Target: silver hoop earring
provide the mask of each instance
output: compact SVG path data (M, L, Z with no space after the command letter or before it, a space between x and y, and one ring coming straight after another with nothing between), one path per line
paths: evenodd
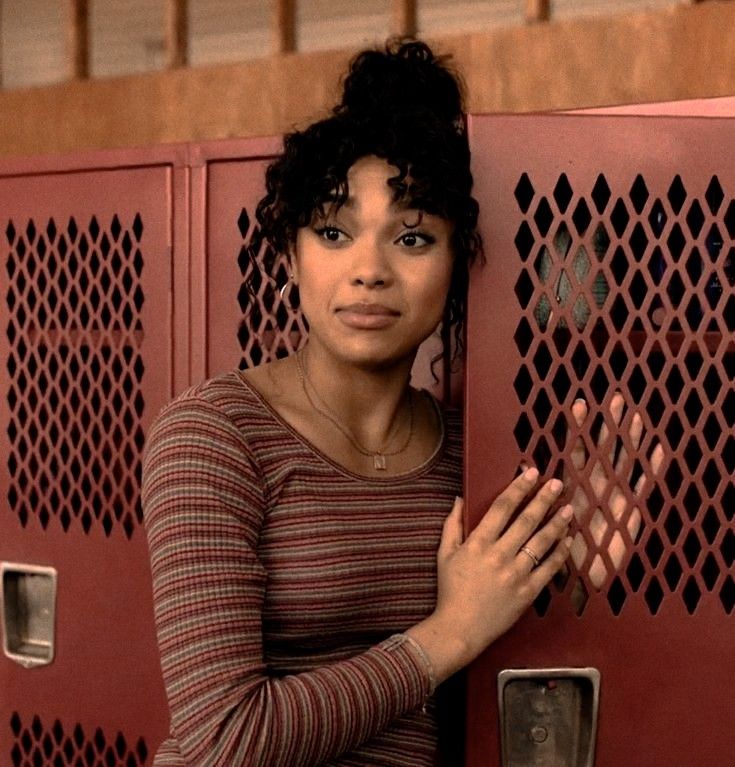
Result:
M279 290L279 294L282 301L285 301L285 294L287 289L290 291L292 287L295 283L293 281L293 276L294 275L290 274L286 282Z

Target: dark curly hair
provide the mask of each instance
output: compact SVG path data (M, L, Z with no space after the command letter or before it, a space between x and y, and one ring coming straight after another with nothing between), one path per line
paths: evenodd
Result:
M454 223L452 242L454 264L444 320L447 335L453 328L458 350L461 346L469 268L482 254L482 243L476 228L479 207L471 192L470 156L463 107L463 87L459 76L423 42L405 38L390 39L383 50L365 50L353 58L343 84L343 97L329 117L285 136L283 153L266 170L266 194L255 209L261 232L276 253L291 253L298 229L310 224L315 213L323 214L325 203L342 205L348 197L347 172L359 158L374 154L398 168L398 174L387 181L394 191L394 200L405 202L411 207L444 217Z

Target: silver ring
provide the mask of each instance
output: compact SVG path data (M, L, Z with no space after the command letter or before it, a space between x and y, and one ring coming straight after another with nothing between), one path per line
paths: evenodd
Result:
M522 546L519 551L525 554L532 560L534 568L539 566L540 560L534 552L527 546Z

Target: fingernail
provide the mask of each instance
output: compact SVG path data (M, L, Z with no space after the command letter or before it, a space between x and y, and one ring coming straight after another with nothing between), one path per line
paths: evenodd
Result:
M562 482L558 479L553 479L549 481L548 486L551 492L556 493L560 492L562 488Z
M463 500L462 497L458 496L455 496L454 502L454 506L459 505L457 504L462 504Z
M561 518L568 521L572 518L574 510L573 509L573 505L569 504L561 508L560 512Z
M586 405L587 403L585 399L580 397L581 398L576 398L573 403L574 404L581 404L579 403Z
M524 472L523 477L526 480L530 482L534 482L538 479L539 473L537 468L531 467Z

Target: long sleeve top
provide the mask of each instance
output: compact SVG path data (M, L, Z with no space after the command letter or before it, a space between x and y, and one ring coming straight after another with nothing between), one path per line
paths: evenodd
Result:
M436 598L436 556L442 525L461 486L461 427L457 413L445 413L442 442L427 463L402 476L369 478L353 474L324 455L283 420L237 370L189 389L164 409L150 430L145 454L142 498L151 559L157 632L172 729L157 753L155 767L190 765L286 767L395 765L427 767L436 763L437 722L426 665L411 643L394 636L430 614Z

